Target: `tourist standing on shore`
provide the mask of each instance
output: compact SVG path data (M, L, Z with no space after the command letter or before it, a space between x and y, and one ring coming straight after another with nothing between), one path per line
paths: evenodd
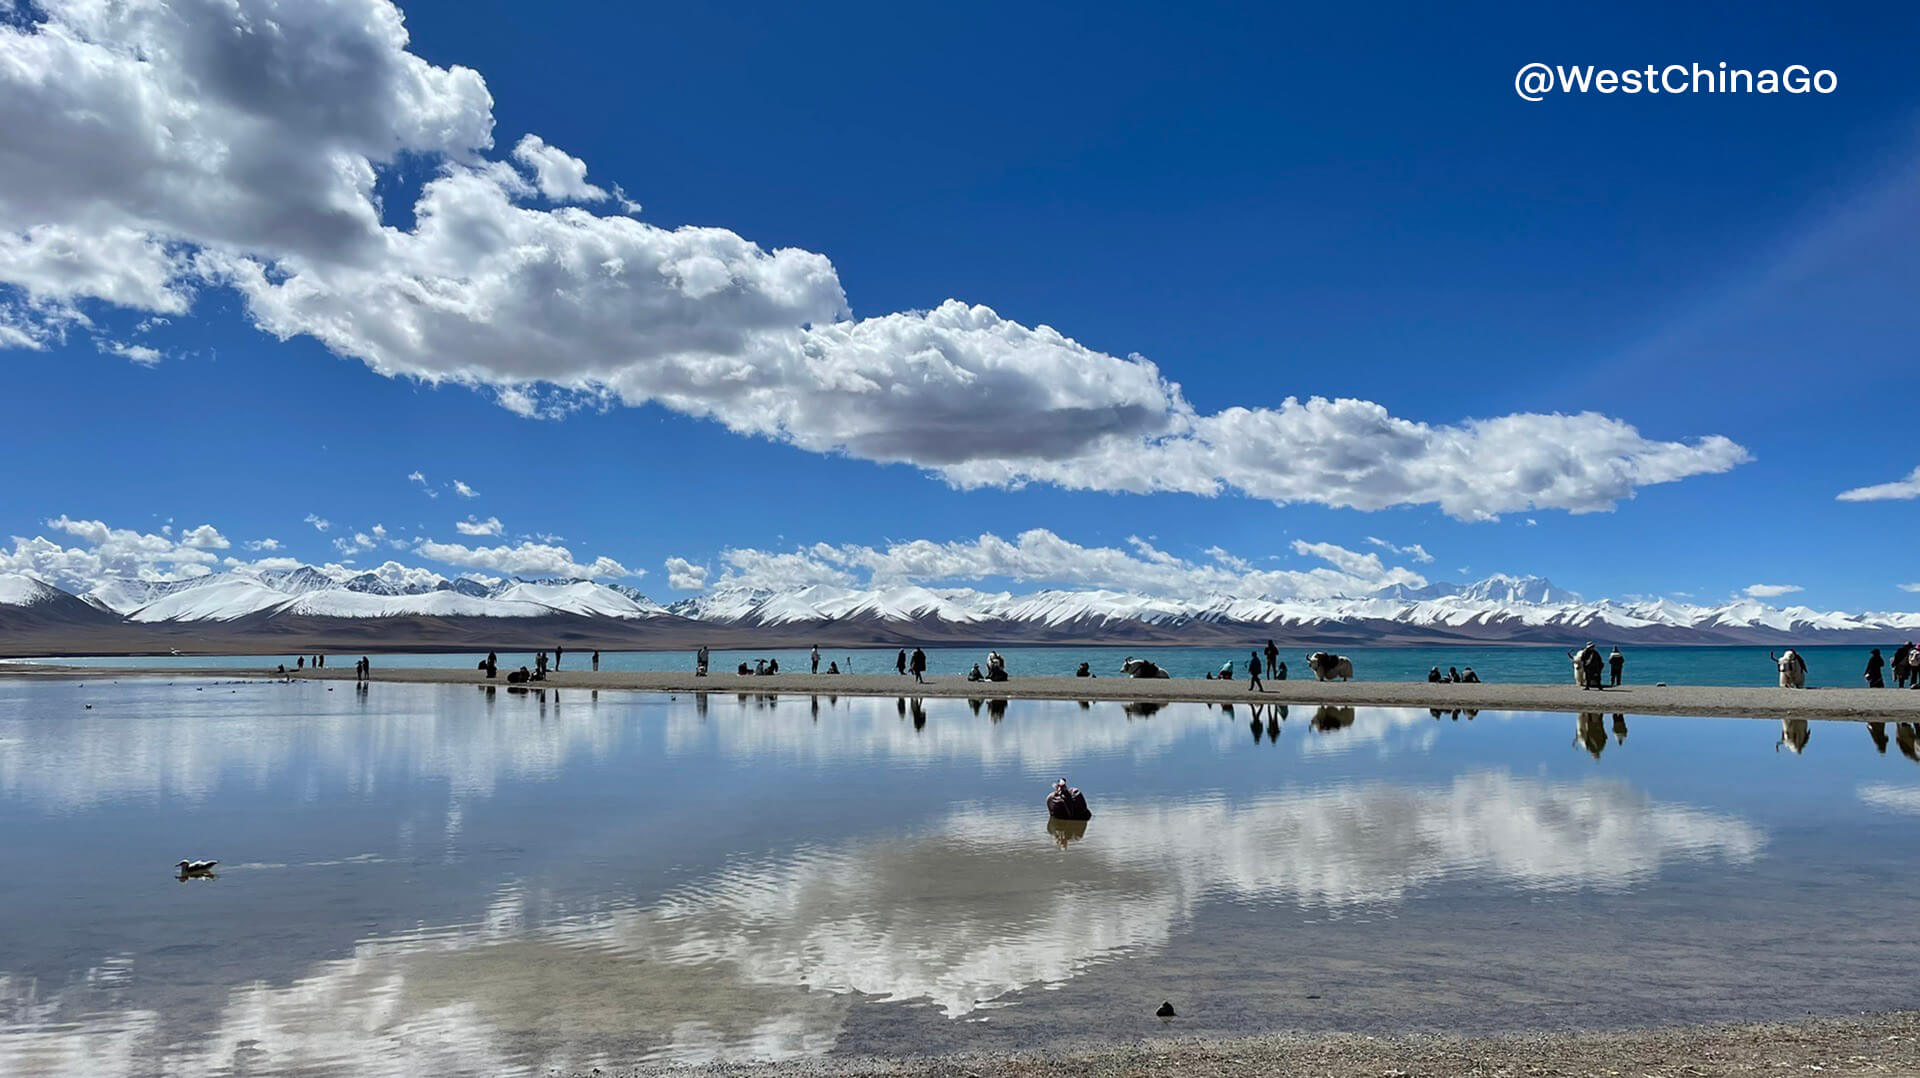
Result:
M1868 688L1885 688L1883 673L1885 663L1879 648L1873 648L1866 664L1864 674Z
M896 668L899 674L906 675L908 665L906 649L900 649L896 658Z
M1911 672L1909 657L1913 646L1911 642L1895 648L1891 662L1896 688L1903 688L1907 687Z
M709 663L709 648L704 644L696 651L696 676L707 676Z
M555 646L552 667L555 671L559 670L564 650L563 646Z
M1277 677L1277 668L1279 651L1273 639L1269 639L1265 644L1264 652L1267 676L1271 678Z
M1612 687L1618 687L1622 685L1623 673L1625 662L1624 656L1616 644L1608 658L1608 662L1610 670L1610 682Z
M1262 655L1260 651L1256 650L1250 652L1248 667L1250 678L1249 691L1264 691L1264 686L1261 679L1262 667Z
M486 657L484 667L487 679L492 679L496 677L497 671L497 653L490 650Z
M595 649L592 654L591 659L591 667L594 672L598 672L600 667L600 661L601 657L599 649Z
M910 662L910 667L917 683L924 683L924 677L927 667L927 657L922 649L915 647Z
M820 651L816 643L811 649L810 656L810 672L813 674L819 674Z

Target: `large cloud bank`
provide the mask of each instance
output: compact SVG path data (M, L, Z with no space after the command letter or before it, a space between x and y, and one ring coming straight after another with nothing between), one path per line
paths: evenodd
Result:
M1466 520L1533 508L1604 511L1642 486L1731 469L1748 455L1724 436L1663 442L1603 414L1518 414L1439 425L1400 418L1368 400L1316 398L1202 414L1152 361L1094 350L1049 327L1013 323L986 307L950 299L934 309L855 319L831 262L803 249L766 250L727 229L648 225L621 191L590 182L586 162L530 133L498 154L489 89L473 69L434 66L411 52L401 11L383 0L0 0L0 307L0 347L44 348L76 333L94 334L104 351L158 361L152 349L111 339L98 319L107 308L179 317L207 290L234 289L257 327L280 338L307 336L384 374L486 387L517 412L552 415L584 402L652 403L807 450L920 467L961 488L1043 482L1070 489L1223 494L1364 509L1427 504ZM376 187L426 173L407 215Z

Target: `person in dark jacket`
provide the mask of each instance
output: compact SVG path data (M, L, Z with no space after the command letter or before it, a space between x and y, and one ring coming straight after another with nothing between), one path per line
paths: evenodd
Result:
M1881 688L1885 687L1883 672L1885 663L1879 648L1874 648L1871 652L1866 664L1864 675L1868 688Z
M904 675L907 673L907 652L902 648L898 653L896 659L896 669L899 674Z
M1279 650L1273 640L1269 639L1266 643L1264 650L1267 677L1277 678L1277 667Z
M1911 672L1909 662L1909 654L1913 644L1909 643L1896 647L1890 664L1895 678L1895 688L1906 688Z
M1430 668L1426 679L1428 683L1442 683L1446 680L1436 665Z
M1261 679L1262 667L1262 654L1258 651L1252 651L1250 655L1248 667L1250 678L1249 691L1264 691L1264 686Z
M927 667L927 658L923 650L917 647L912 654L909 664L910 669L918 683L924 683L924 677Z
M1608 664L1610 672L1610 683L1612 687L1618 687L1622 685L1625 657L1616 645L1608 657Z

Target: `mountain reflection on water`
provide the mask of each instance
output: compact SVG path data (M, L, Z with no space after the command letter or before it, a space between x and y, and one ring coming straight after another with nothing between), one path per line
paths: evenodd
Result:
M716 694L702 701L567 691L522 697L435 686L377 686L365 697L290 686L0 684L0 827L27 838L42 880L0 885L0 1073L543 1073L659 1062L791 1057L886 1042L883 1020L917 1022L923 1036L986 1036L1015 1018L1069 1035L1134 1028L1084 996L1114 971L1157 992L1204 998L1284 976L1290 946L1384 954L1384 973L1429 918L1453 924L1456 972L1506 951L1598 965L1602 980L1646 959L1562 932L1599 904L1704 925L1729 915L1724 880L1739 875L1740 902L1772 903L1821 868L1784 853L1815 845L1850 864L1908 856L1912 844L1835 843L1820 814L1867 811L1893 827L1920 810L1920 787L1865 735L1845 760L1773 752L1778 725L1732 720L1642 719L1628 749L1624 718L1579 716L1570 753L1564 716L1437 717L1424 710L1164 707L1144 716L1116 704L764 698ZM1048 823L1039 801L1060 774L1087 788L1096 817L1080 828ZM220 879L182 885L164 873L180 855L222 857ZM1229 968L1197 971L1182 954L1221 938ZM1782 980L1799 960L1856 961L1832 940L1834 952L1780 957ZM1756 1001L1769 980L1764 957L1742 956ZM1694 935L1694 948L1749 946L1725 931ZM1899 880L1881 879L1859 902L1885 901ZM1718 781L1700 779L1701 752L1713 751ZM1612 747L1590 752L1595 722ZM1855 997L1879 972L1858 969Z

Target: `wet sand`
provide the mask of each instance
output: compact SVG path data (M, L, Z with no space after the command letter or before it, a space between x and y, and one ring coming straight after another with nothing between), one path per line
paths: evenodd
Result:
M744 1066L708 1066L681 1073L769 1078L824 1075L951 1076L1041 1076L1296 1075L1323 1078L1482 1078L1554 1075L1688 1076L1781 1075L1920 1075L1920 1013L1897 1013L1790 1023L1700 1027L1602 1033L1532 1033L1483 1038L1422 1035L1371 1037L1346 1034L1274 1035L1215 1041L1168 1039L1048 1052L932 1058L915 1060L827 1059ZM649 1071L594 1071L604 1078Z
M958 676L930 677L924 685L902 675L815 675L800 673L760 676L720 673L701 678L688 673L564 671L530 688L792 695L1035 699L1402 707L1455 710L1584 712L1778 718L1920 721L1920 691L1892 689L1785 689L1701 686L1634 686L1586 691L1571 685L1479 683L1274 681L1256 693L1246 683L1192 679L1017 677L1001 683L969 682ZM272 670L29 666L0 664L0 676L91 678L137 676L234 678L280 676ZM375 668L374 682L488 684L474 669ZM341 656L342 666L290 672L291 676L313 680L354 681L352 660ZM490 684L506 688L505 671Z

